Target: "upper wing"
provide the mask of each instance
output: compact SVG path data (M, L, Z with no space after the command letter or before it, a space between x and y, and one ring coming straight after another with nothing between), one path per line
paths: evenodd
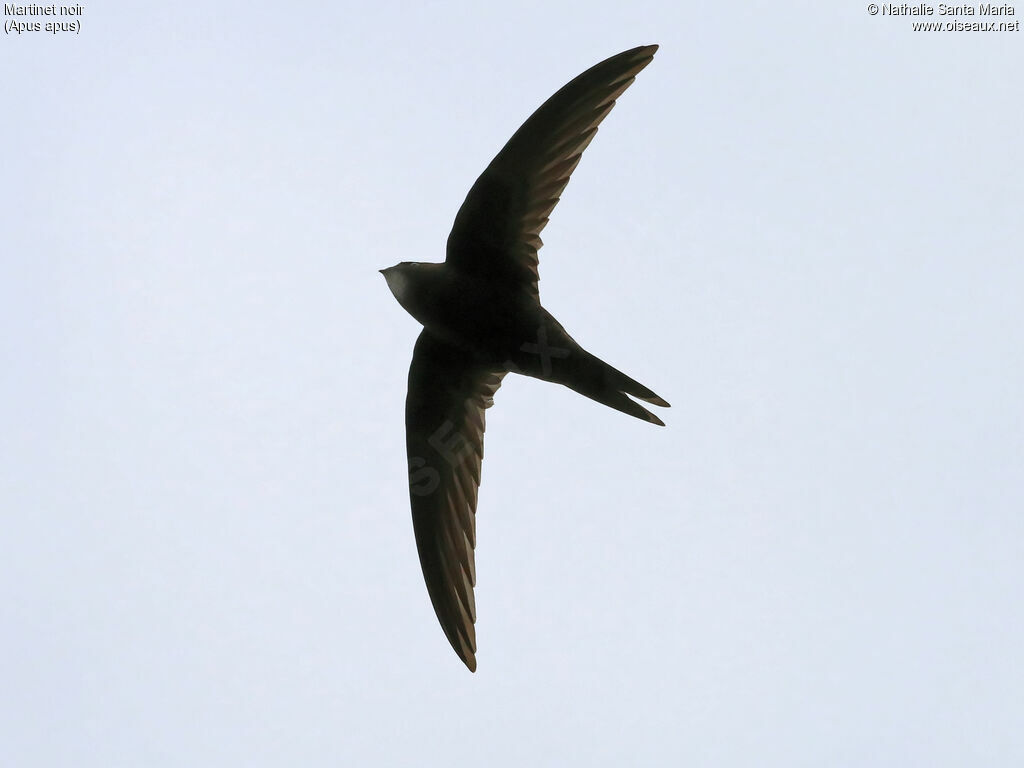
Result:
M596 133L599 124L612 108L616 98L634 81L635 75L651 62L658 45L638 47L612 57L587 70L554 94L523 124L475 182L457 215L447 243L447 262L465 272L520 287L533 295L538 295L537 252L543 243L539 235L584 151Z
M426 585L438 619L452 647L472 672L476 668L474 584L475 513L483 452L484 411L491 403L505 373L486 370L473 363L468 354L443 342L424 329L416 343L409 375L406 416L410 493L416 543Z

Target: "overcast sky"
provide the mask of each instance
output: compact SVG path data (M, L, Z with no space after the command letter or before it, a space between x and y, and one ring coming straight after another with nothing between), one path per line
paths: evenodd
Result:
M1024 323L1023 33L913 32L910 17L870 16L864 2L541 2L527 3L85 3L80 33L5 35L0 45L0 219L0 666L0 764L15 766L846 766L1024 765ZM468 673L435 620L416 558L406 483L403 404L416 323L395 301L377 270L403 260L440 261L453 217L473 180L521 122L557 88L602 58L650 42L662 47L599 130L543 235L540 297L580 343L671 401L662 430L544 382L509 376L490 412L478 516L478 673Z

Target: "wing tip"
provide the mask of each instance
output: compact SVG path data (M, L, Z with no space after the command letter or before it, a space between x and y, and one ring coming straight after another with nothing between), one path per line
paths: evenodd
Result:
M659 49L659 44L649 44L647 45L639 46L628 52L634 60L653 59L654 55Z

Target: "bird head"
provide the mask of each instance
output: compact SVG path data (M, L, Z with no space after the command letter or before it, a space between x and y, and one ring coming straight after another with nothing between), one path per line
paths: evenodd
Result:
M388 287L401 305L405 307L411 297L415 278L414 272L419 265L413 262L402 262L391 267L379 270L386 280Z

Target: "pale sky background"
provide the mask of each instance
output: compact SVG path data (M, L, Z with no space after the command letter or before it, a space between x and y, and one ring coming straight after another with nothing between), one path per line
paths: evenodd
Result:
M1024 33L913 33L910 19L868 15L865 2L543 2L86 4L79 36L5 35L1 43L0 504L0 764L7 766L872 766L1007 766L1024 764L1024 224ZM479 671L472 676L452 653L432 612L415 553L405 475L403 399L417 323L397 305L377 270L403 260L441 261L453 215L479 172L526 117L562 84L610 54L655 41L662 49L601 127L544 234L540 288L543 302L584 346L673 402L660 430L550 384L510 376L489 412L477 545Z

